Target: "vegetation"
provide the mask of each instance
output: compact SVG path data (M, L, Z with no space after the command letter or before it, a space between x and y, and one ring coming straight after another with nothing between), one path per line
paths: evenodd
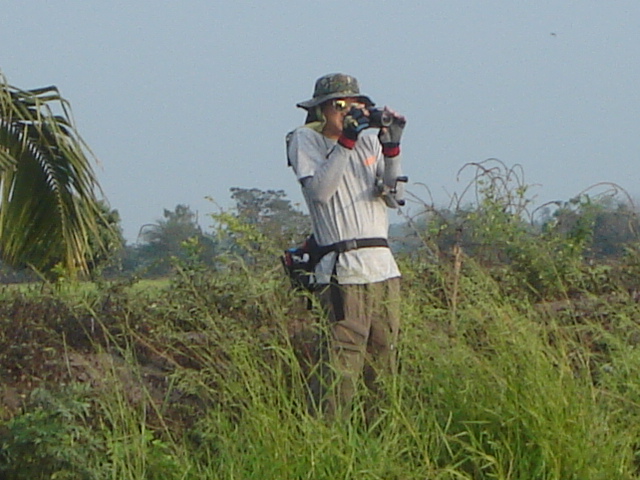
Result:
M185 253L182 247L183 242L190 240L199 244L203 254L203 259L208 259L211 266L216 254L216 242L212 235L206 234L198 223L197 216L187 205L177 205L173 211L165 209L162 219L155 223L143 226L140 231L140 237L141 243L135 246L129 253L129 265L122 265L130 271L134 270L145 276L157 277L169 274L173 270L172 259L185 259Z
M26 266L51 278L63 272L68 275L88 272L95 261L117 245L117 232L105 214L105 209L97 195L99 188L90 163L91 153L73 125L68 102L62 98L55 86L26 91L10 86L0 72L0 257L5 264L14 267Z
M464 167L474 178L448 210L424 203L425 211L398 227L394 244L404 272L403 329L399 375L383 379L382 395L372 396L364 387L349 421L328 421L307 412L308 379L315 369L313 343L321 329L309 295L291 289L277 260L281 250L301 240L309 230L308 218L293 207L282 192L232 188L237 209L212 215L214 233L205 233L188 206L180 205L143 230L140 244L126 249L118 228L119 216L97 197L98 186L89 163L90 152L73 126L68 105L54 87L25 91L11 86L0 76L0 255L5 280L14 274L8 268L25 267L56 283L27 283L0 289L0 479L336 479L631 479L640 477L640 308L636 283L640 273L637 210L611 184L600 196L589 192L533 211L521 170L492 160ZM74 282L77 272L92 274L92 284ZM162 275L155 282L138 278Z
M586 195L546 210L536 222L527 213L529 202L517 176L498 162L476 165L474 201L452 210L427 209L426 215L407 220L402 238L395 241L404 274L403 325L400 374L385 380L383 398L370 398L365 388L349 422L328 422L307 413L306 379L313 369L312 341L319 328L303 294L291 290L277 260L285 233L277 234L267 215L246 223L240 210L214 214L216 252L213 264L198 239L183 241L181 255L175 255L169 282L155 288L135 281L103 281L90 289L67 283L52 291L40 288L5 289L0 295L0 478L23 479L253 479L631 479L640 476L640 355L640 309L635 292L640 256L633 230L636 221L633 208L621 206L610 196L597 199ZM619 232L614 248L598 249L601 225Z

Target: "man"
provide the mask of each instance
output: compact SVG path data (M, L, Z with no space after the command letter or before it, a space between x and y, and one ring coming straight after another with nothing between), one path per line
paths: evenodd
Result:
M375 115L385 117L385 124L376 135L366 132L374 118L373 103L369 97L360 93L356 78L343 74L329 74L317 79L312 99L296 104L307 111L306 124L287 135L287 152L289 161L301 185L311 218L315 238L323 254L315 268L315 290L328 318L327 338L322 343L321 362L328 362L332 376L323 375L324 387L329 390L316 399L329 416L348 415L359 377L364 374L365 383L375 391L378 372L394 373L396 369L396 346L399 328L399 270L387 243L388 229L387 207L398 207L400 167L400 140L406 121L404 117L389 109L375 110Z

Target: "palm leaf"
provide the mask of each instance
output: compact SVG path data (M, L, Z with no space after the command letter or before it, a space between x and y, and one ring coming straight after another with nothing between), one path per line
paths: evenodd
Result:
M0 72L0 258L6 263L13 266L31 265L35 269L45 272L59 264L71 274L87 271L89 259L97 249L106 248L99 240L105 236L98 231L109 223L102 218L105 210L100 208L97 193L101 193L90 161L93 155L74 127L68 102L62 98L55 86L29 90L22 90L9 85Z

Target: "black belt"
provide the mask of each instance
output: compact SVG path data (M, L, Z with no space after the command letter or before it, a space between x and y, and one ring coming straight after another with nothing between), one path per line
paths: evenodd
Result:
M344 240L330 245L322 246L318 246L320 259L330 252L342 253L353 250L362 248L381 247L389 248L388 241L384 238L365 238L361 239Z

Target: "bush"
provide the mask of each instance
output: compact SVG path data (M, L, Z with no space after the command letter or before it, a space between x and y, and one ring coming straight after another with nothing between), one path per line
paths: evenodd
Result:
M221 214L220 244L229 247L213 266L203 261L197 243L186 242L173 276L156 290L140 284L102 283L90 294L3 292L0 359L14 370L2 372L4 385L28 396L22 408L0 410L0 474L6 478L171 479L259 478L366 479L632 479L640 474L640 403L639 306L633 293L620 287L637 273L640 257L632 245L620 260L631 277L618 279L618 266L588 255L592 228L561 230L549 215L546 230L523 220L524 187L515 196L503 189L505 182L492 177L478 188L480 208L469 208L420 227L421 248L400 256L404 296L399 375L381 380L384 395L374 399L363 387L349 422L330 422L307 412L308 376L315 364L299 334L317 335L315 320L304 308L306 297L291 291L278 260L282 246L238 218ZM45 365L50 374L37 377Z

